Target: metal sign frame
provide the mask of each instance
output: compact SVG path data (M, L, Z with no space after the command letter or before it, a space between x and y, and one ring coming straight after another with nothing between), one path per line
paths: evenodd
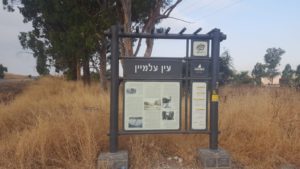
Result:
M183 34L186 29L182 29L178 34L169 34L170 27L165 33L139 33L138 31L134 33L123 33L118 25L111 26L110 32L105 33L111 40L111 76L110 109L110 130L109 134L110 146L110 152L113 153L118 151L118 135L145 134L209 134L209 149L218 149L218 107L217 92L217 84L219 72L219 66L220 44L221 41L226 39L226 35L222 33L219 29L214 29L206 34L197 34L201 31L201 27L192 34ZM119 38L141 38L164 39L179 39L186 40L186 56L180 59L184 60L185 69L184 76L180 77L168 78L168 81L179 81L185 85L184 88L180 87L180 95L184 91L185 116L184 127L182 125L182 120L180 120L180 130L176 131L119 131L118 121L119 122L118 112L119 108L119 85L122 80L143 80L160 81L163 79L155 77L144 78L125 77L122 79L119 76L119 60L135 59L131 57L119 57ZM209 129L205 130L191 130L191 121L188 118L188 106L189 89L193 81L200 82L206 82L210 89L207 89L207 95L210 94L209 101L210 107L209 111L210 115L209 122ZM208 62L210 65L209 76L192 77L189 75L190 61L200 60ZM192 41L198 41L196 40L207 41L208 43L208 55L212 55L210 57L192 56L189 53L189 46ZM179 117L181 118L182 114L180 113ZM160 59L168 59L163 57ZM142 58L146 60L150 58ZM180 112L181 108L182 104L180 104ZM188 120L190 121L188 126Z

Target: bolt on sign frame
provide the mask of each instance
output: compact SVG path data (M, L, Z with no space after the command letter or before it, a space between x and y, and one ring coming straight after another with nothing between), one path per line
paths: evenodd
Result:
M184 34L186 28L184 28L177 34L169 34L170 28L169 28L163 33L140 33L137 28L136 32L130 33L123 33L118 25L114 25L106 34L111 40L111 82L110 105L110 130L109 135L110 139L110 152L114 153L118 151L118 136L123 135L146 134L209 134L209 149L218 149L218 104L217 83L219 76L219 66L220 44L221 41L226 39L226 35L222 33L219 29L214 29L206 34L198 34L201 30L201 28L197 29L193 34ZM180 82L180 92L184 90L184 102L185 106L184 117L184 126L182 129L181 118L182 117L181 110L181 94L180 94L179 129L177 130L134 130L132 131L124 130L125 126L124 113L123 116L123 130L120 132L118 124L119 119L118 115L119 105L119 86L121 81L129 82L136 81L147 82L151 81L158 82ZM153 58L119 57L119 40L122 38L141 38L164 39L180 39L186 41L186 56L182 58L157 57ZM206 100L206 121L205 125L207 126L208 117L207 113L208 105L209 104L209 128L201 129L193 129L192 124L192 110L190 110L190 119L188 119L188 103L189 93L192 93L193 84L198 82L202 82L206 87L206 99L211 99L209 102ZM152 73L142 72L138 74L131 73L142 67L138 66L134 68L135 64L144 64L156 64L158 67L164 63L169 63L175 67L169 74L164 75L160 75L156 73ZM119 77L119 60L124 60L124 77ZM189 48L191 42L191 55L189 55ZM192 109L192 100L189 108ZM183 65L185 66L185 70L183 69ZM193 93L189 95L192 97ZM181 85L183 82L185 85Z

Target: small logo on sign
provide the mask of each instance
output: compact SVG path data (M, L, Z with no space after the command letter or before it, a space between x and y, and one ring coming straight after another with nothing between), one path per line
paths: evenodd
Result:
M199 56L208 57L208 41L193 41L192 44L192 56Z
M196 47L198 53L199 53L205 49L205 45L203 44L198 44Z
M205 71L205 68L201 66L203 65L199 64L198 66L193 69L196 71L200 71L201 72Z

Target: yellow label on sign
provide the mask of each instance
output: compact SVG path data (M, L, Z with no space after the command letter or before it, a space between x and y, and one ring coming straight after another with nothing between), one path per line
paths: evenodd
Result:
M219 100L219 96L217 94L213 94L212 97L212 102L218 102Z

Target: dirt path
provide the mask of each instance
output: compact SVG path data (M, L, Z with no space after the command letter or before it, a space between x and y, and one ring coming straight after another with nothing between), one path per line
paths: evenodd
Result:
M1 79L0 82L0 104L6 104L13 100L17 95L21 93L24 89L32 80L30 79Z

